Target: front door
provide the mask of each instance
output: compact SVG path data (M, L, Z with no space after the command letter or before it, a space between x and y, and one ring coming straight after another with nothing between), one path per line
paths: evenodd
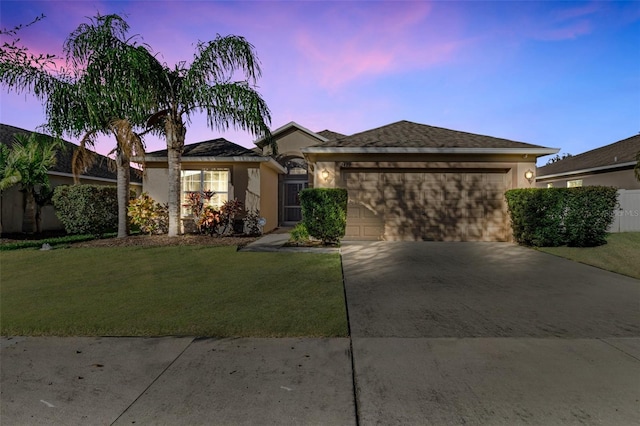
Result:
M282 210L283 214L282 219L283 225L288 226L294 225L302 220L302 212L299 197L299 192L308 187L308 182L304 181L283 181L283 193L282 202L283 200Z

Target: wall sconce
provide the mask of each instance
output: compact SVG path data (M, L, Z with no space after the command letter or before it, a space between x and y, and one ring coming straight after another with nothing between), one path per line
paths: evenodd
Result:
M324 181L328 180L330 175L329 171L327 169L323 169L321 172L321 176Z
M533 171L529 169L524 174L524 176L529 182L531 184L534 178L534 173Z

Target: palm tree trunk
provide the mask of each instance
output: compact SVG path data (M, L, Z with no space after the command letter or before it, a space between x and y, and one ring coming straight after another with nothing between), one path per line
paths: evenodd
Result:
M181 121L175 121L168 117L165 126L168 154L168 199L169 221L168 236L173 237L181 234L180 217L181 195L181 180L180 169L181 155L184 144L186 129Z
M130 167L129 169L130 159L119 149L116 155L117 185L118 213L118 227L117 238L123 238L129 235L129 224L127 212L128 212L130 180Z
M37 231L36 212L37 206L34 192L34 188L24 188L25 205L24 207L23 216L22 231L26 233L32 234Z

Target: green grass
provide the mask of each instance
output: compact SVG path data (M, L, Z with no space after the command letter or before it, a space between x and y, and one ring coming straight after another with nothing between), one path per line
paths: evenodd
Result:
M538 250L555 255L625 275L640 279L640 232L613 233L607 236L607 244L601 246L586 248L564 247L549 247L539 248Z
M0 253L0 334L5 335L104 336L161 336L166 335L220 337L243 336L266 337L301 336L347 336L347 325L339 255L333 254L236 252L235 247L179 246L175 247L135 248L58 249L49 251L23 250Z

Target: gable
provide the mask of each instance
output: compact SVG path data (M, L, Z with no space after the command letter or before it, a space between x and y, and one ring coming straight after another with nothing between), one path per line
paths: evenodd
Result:
M349 136L339 137L321 145L325 147L350 148L542 148L541 146L505 139L475 134L415 123L404 120Z

